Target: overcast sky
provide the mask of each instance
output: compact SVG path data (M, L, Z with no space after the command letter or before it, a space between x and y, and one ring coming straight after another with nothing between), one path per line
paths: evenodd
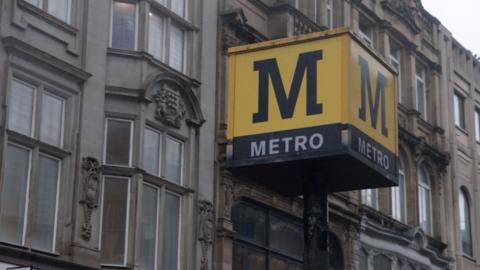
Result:
M480 25L480 0L421 0L424 7L427 10L434 16L441 21L444 26L452 32L453 36L467 49L480 56L480 30L478 29Z

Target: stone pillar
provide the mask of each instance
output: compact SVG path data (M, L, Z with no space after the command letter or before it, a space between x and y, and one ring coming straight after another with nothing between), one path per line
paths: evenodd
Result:
M224 170L221 172L219 193L217 195L217 207L218 211L217 220L217 227L215 245L215 270L231 270L233 266L233 240L234 236L233 225L231 221L231 210L234 200L234 186L232 176L228 171Z

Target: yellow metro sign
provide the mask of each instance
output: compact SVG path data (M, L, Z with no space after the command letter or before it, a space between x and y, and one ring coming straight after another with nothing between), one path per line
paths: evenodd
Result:
M346 28L332 31L232 48L229 53L228 157L228 166L250 172L255 169L253 174L265 178L274 177L289 190L291 185L278 178L294 176L292 170L309 170L302 164L328 164L329 168L341 170L347 166L358 171L352 175L344 172L332 173L337 180L330 189L334 191L371 187L388 186L396 183L397 129L396 95L395 91L396 79L395 72L378 57L367 49ZM355 176L369 177L355 182Z

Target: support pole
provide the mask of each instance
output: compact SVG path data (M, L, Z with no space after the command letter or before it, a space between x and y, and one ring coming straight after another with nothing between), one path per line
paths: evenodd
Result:
M328 211L327 188L327 181L317 174L316 174L305 181L304 186L304 261L304 270L329 270L328 242Z

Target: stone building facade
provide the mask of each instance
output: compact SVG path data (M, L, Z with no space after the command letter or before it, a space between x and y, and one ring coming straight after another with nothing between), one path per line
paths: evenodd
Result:
M477 176L479 172L480 112L480 61L456 41L451 33L415 0L5 0L0 2L0 190L0 270L19 267L30 269L191 269L211 270L302 269L303 230L302 225L303 202L301 197L284 197L248 179L235 176L225 168L227 115L227 47L347 26L368 46L393 66L399 74L398 97L400 152L399 187L330 194L330 248L332 269L362 270L477 269L480 253L476 218L479 218Z
M0 0L0 102L1 150L0 235L0 269L19 267L23 269L211 269L214 213L213 205L214 107L216 78L214 67L216 63L217 9L207 1L181 0L105 0L99 1L77 0Z

